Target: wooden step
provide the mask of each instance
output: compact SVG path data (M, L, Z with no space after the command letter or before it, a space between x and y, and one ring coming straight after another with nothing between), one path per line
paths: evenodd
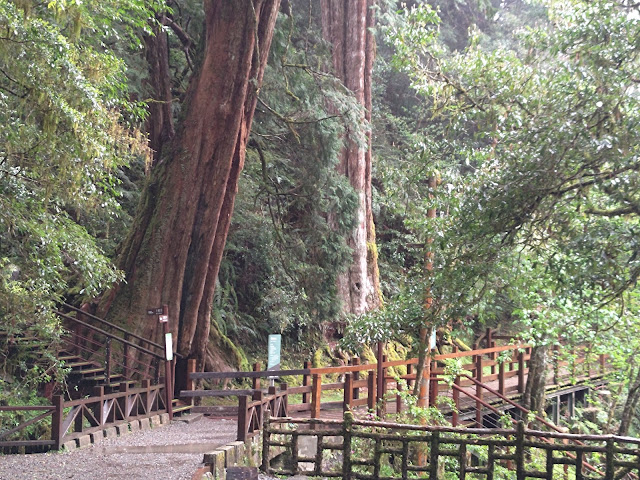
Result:
M71 361L75 361L84 360L80 357L75 355L58 355L57 358L60 361L68 362Z
M80 371L84 371L82 367L92 366L96 368L96 364L94 362L84 361L77 361L79 362L69 363L65 362L65 367L69 367L73 369L79 369Z
M99 375L90 377L83 377L82 381L91 382L101 382L106 380L104 373L103 375ZM109 380L106 384L118 383L119 384L122 377L122 375L120 374L114 374L110 375L108 380Z
M78 370L70 372L71 375L75 375L76 376L80 375L86 378L85 376L88 375L93 375L102 373L104 376L104 367L98 367L94 368L81 370Z

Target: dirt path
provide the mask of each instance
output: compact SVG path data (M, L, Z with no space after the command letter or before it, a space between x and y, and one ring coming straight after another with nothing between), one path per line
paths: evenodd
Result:
M138 432L112 439L104 439L101 443L82 449L69 452L26 455L0 456L0 480L92 480L96 479L159 480L190 480L193 474L201 465L203 453L235 440L236 434L236 421L203 418L190 424L175 422L169 425Z

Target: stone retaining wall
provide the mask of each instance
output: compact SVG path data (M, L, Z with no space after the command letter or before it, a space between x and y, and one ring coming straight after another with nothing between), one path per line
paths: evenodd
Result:
M259 464L260 460L260 450L259 448L260 436L256 436L246 442L236 441L217 448L216 450L204 454L203 462L206 468L205 473L199 478L206 478L220 480L225 480L226 476L226 469L230 467L241 466L255 466Z

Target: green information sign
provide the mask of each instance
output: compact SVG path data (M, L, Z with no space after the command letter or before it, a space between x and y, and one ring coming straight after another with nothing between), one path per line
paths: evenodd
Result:
M281 351L281 334L270 334L268 338L268 361L267 370L276 370L280 369L280 365L281 361L280 359Z

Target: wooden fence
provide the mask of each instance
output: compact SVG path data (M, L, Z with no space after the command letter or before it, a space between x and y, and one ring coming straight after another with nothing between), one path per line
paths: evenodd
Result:
M303 475L329 478L390 480L421 477L430 479L447 478L515 478L519 480L530 478L558 479L563 478L612 480L634 478L640 473L640 439L614 436L578 435L527 430L521 421L515 429L482 429L410 425L355 420L349 411L344 417L344 421L311 419L271 418L264 423L263 439L262 472L272 475Z
M119 392L104 394L104 387L95 387L94 395L88 398L66 401L59 395L53 396L53 406L0 406L0 412L28 414L35 411L35 416L10 428L3 425L4 429L0 429L0 452L20 448L26 448L30 451L57 450L66 442L88 434L99 432L110 426L121 424L137 419L167 412L165 384L151 385L150 381L144 380L141 388L131 388L128 382L121 383ZM30 427L50 432L50 438L44 438L25 440L23 432Z
M256 407L257 396L262 391L260 378L273 377L299 377L298 386L292 387L282 384L278 395L283 396L285 408L279 411L280 416L307 414L313 419L321 418L321 410L337 410L342 412L364 406L371 410L378 409L379 416L390 410L400 413L404 407L399 392L404 386L411 387L416 378L414 370L418 360L414 359L391 361L385 360L380 364L360 364L357 358L351 365L334 367L313 368L306 361L303 369L294 370L262 371L257 363L252 372L190 372L189 377L191 381L203 380L214 381L253 378L252 389L197 390L193 389L181 392L180 397L208 397L235 396L239 397L238 418L238 440L243 441L260 431L260 422L255 422L256 411L267 407ZM435 406L438 395L449 395L455 408L451 409L453 426L459 425L459 412L475 410L475 424L481 427L483 412L486 408L488 394L482 385L497 381L497 392L503 396L524 392L530 352L529 345L510 345L496 346L495 341L489 337L491 348L433 356L431 368L430 403ZM460 360L461 368L467 371L472 378L457 376L453 389L446 380L447 362L452 360ZM554 373L552 382L557 385L571 374L570 364L557 362L553 366ZM600 366L597 374L603 373L605 356L600 356L596 363ZM391 375L390 370L399 368L407 373ZM334 397L330 400L325 399L328 394ZM391 386L396 393L391 394Z

